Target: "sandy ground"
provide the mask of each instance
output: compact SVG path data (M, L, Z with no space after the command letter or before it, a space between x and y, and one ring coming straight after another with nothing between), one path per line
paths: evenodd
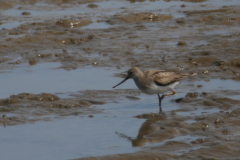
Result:
M239 55L240 45L240 5L223 6L219 5L205 5L200 3L208 0L183 0L182 5L176 6L168 10L157 9L152 12L141 12L124 7L116 8L120 11L112 15L110 8L110 13L104 14L107 10L96 5L102 1L88 1L78 0L42 1L27 0L23 1L2 1L0 6L1 10L0 27L12 21L19 21L19 26L8 29L3 27L0 31L0 67L1 71L18 68L23 64L35 65L48 62L58 62L62 64L58 69L73 70L87 66L115 68L121 70L115 75L122 78L126 74L120 69L136 66L144 70L151 69L163 69L181 72L198 72L196 76L185 81L194 81L218 79L230 79L237 82L239 78L240 59ZM236 98L240 95L240 90L217 90L210 92L200 92L196 90L178 99L172 99L170 103L179 104L180 109L159 117L155 114L136 115L136 118L146 119L139 130L139 135L135 138L119 133L120 136L129 140L133 146L143 146L148 142L159 143L167 139L171 139L175 137L191 135L202 137L188 143L174 140L158 146L150 147L144 147L140 152L83 159L199 159L240 159L240 149L239 107L240 101ZM139 91L133 90L109 90L105 91L93 90L88 90L74 95L70 98L60 98L56 95L48 93L39 94L23 93L9 96L9 98L0 100L2 117L0 123L5 126L22 124L32 122L54 120L45 115L59 115L63 116L76 115L89 115L103 112L97 107L90 107L116 101L123 95L133 100L138 99ZM50 14L40 17L35 16L35 11L57 10L58 8L71 9L76 5L85 5L92 10L87 13L83 13L55 16ZM198 108L216 109L216 112L207 114L182 116L175 113L179 112L191 112ZM93 23L109 25L111 28L101 29L80 29ZM10 10L19 13L18 17L5 13ZM147 1L129 0L129 5ZM7 113L14 113L15 117L6 117ZM190 2L198 2L198 5L188 6ZM155 0L146 2L154 4ZM37 5L39 3L48 5ZM197 88L202 88L201 84ZM192 123L185 122L192 121Z

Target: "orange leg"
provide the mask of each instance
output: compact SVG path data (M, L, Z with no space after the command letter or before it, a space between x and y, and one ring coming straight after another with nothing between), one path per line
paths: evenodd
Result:
M176 93L176 92L172 90L173 93L165 95L163 96L169 96L177 94Z

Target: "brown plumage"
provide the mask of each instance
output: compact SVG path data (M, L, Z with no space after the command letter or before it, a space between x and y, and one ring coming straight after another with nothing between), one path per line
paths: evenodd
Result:
M160 86L166 86L178 81L179 81L186 78L190 76L192 76L192 74L186 73L177 74L174 72L161 71L159 72L152 73L154 74L152 75L155 83Z

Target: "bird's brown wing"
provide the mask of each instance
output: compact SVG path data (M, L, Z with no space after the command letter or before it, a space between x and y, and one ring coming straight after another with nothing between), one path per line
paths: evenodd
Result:
M191 75L187 73L177 74L173 72L161 71L160 72L156 72L156 73L152 75L152 77L155 83L159 86L166 86L181 80L188 77L189 76Z

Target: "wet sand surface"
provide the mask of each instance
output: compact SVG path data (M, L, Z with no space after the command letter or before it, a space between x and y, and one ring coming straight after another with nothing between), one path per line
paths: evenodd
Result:
M0 10L0 68L1 80L0 103L1 159L57 159L152 159L156 160L165 159L240 159L240 130L239 123L240 85L239 81L240 59L240 2L236 0L127 0L107 1L97 0L89 1L85 0L37 1L32 0L14 1L1 1ZM132 80L127 81L116 89L111 89L126 76L126 70L134 66L138 67L143 70L154 69L161 69L179 72L198 72L197 76L186 79L176 88L177 94L163 100L163 115L158 116L158 102L157 95L145 95L139 91Z

